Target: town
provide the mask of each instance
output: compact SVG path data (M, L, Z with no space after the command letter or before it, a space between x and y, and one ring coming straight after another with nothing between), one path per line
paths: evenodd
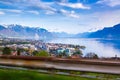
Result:
M44 41L40 40L31 40L25 39L27 40L23 39L25 40L21 39L9 38L1 38L0 41L0 55L6 55L21 56L47 56L52 57L67 58L82 58L83 56L83 54L82 50L83 50L87 47L83 46L70 44L52 43L45 43ZM98 58L97 54L93 53L89 53L83 57L89 58Z

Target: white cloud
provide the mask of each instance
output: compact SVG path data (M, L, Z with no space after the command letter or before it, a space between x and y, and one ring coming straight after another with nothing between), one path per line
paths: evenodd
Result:
M68 7L78 9L90 9L90 7L86 6L85 6L81 3L59 3L59 5Z
M5 13L1 11L0 10L0 15L4 15Z
M18 10L12 9L7 9L7 11L15 13L22 13L22 10Z
M63 15L74 18L79 18L81 17L74 12L76 11L69 11L62 9L60 11Z
M28 1L28 0L26 2L28 5L28 7L33 7L34 9L34 7L39 9L37 10L42 10L40 9L45 10L47 10L56 12L56 9L50 6L50 4L43 2L39 0L36 0L32 1L34 0L29 0L29 4ZM25 3L25 5L26 5L26 4Z
M27 12L37 15L39 15L39 13L40 12L36 11L30 10L32 11L27 11Z
M51 15L56 14L54 13L56 12L47 10L46 13L47 15Z
M71 11L69 15L71 17L75 18L79 18L81 17L74 12L76 11Z
M111 27L115 25L115 24L119 24L120 22L120 17L119 13L120 15L120 10L116 10L118 11L110 11L98 12L86 15L82 15L80 19L82 20L78 22L82 22L86 24L85 26L83 24L83 28L84 27L86 28L86 32L88 29L88 32L91 28L93 32L94 31L97 31L95 30L103 29L105 27Z
M53 0L56 2L66 3L70 0Z
M112 12L111 11L108 11L108 12L104 12L100 14L97 14L99 20L98 22L100 22L99 25L101 25L101 27L112 27L113 25L120 23L120 15L119 14L120 14L120 10L117 10L117 11L112 11ZM101 16L100 15L101 15ZM100 16L100 17L99 16Z
M120 5L120 0L101 0L96 3L101 4L105 4L111 7L114 7Z
M39 1L41 0L33 0L35 1L31 0L29 2L29 6L34 7L38 7L36 8L47 10L56 11L56 9L50 6L45 4L46 3ZM28 1L27 0L27 2L28 2Z
M64 14L67 14L69 12L63 9L61 9L60 12Z
M34 10L35 8L36 10L41 10L42 9L42 10L51 10L51 11L56 11L56 9L47 4L46 3L41 1L41 0L1 0L0 3L4 3L4 4L7 4L11 6L15 6L16 8L18 8L18 9L28 9L28 10ZM9 3L9 4L8 3Z
M12 9L0 9L2 11L7 12L18 13L22 13L22 10Z
M64 6L69 7L75 9L90 9L90 7L86 6L85 6L81 3L69 3L68 0L56 0L57 2L57 4L56 4L55 0L54 2L43 2L40 0L28 0L30 1L26 0L1 0L3 4L4 2L5 4L10 3L8 5L16 7L16 9L10 9L12 10L6 9L6 11L17 13L27 12L32 13L38 15L39 13L39 11L43 10L43 13L44 11L46 15L50 15L58 13L59 11L62 7L60 6ZM67 16L75 18L79 18L79 15L77 14L73 11L65 11L64 13L64 9L63 11L62 9L60 13L66 16ZM54 7L55 5L58 5L58 7Z

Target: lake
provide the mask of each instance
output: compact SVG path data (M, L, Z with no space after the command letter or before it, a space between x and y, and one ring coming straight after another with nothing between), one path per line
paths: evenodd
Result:
M84 50L82 50L84 55L87 53L92 52L96 53L99 57L115 57L116 54L119 58L120 56L120 40L112 39L98 39L84 38L58 38L56 39L48 40L45 42L53 43L57 43L70 44L74 44L86 46L86 49Z

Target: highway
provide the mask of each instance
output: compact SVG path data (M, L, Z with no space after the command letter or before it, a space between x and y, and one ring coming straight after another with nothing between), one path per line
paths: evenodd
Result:
M57 62L53 61L55 62L47 61L33 60L29 60L15 59L8 59L10 58L6 59L8 58L3 59L5 58L0 58L0 65L7 65L11 66L9 65L16 66L21 66L25 67L24 66L28 67L39 68L48 68L61 69L70 70L81 71L96 72L100 73L115 74L120 74L120 66L118 65L104 65L105 63L109 63L109 62L111 63L120 64L120 63L118 60L117 62L113 61L105 61L107 62L103 61L97 61L100 62L104 62L104 63L103 65L99 64L91 64L77 63L71 63L67 62L69 63L64 62L66 63L62 62ZM91 60L92 61L88 60L88 62L95 62ZM86 59L85 61L87 61Z

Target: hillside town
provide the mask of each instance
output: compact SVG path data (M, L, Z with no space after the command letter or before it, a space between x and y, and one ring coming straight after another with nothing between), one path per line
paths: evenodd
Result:
M83 53L82 50L83 50L87 47L83 46L70 44L52 43L46 43L40 40L28 40L18 39L6 38L2 39L1 37L0 42L0 55L10 55L19 56L17 55L22 56L47 56L54 57L69 58L67 57L74 58L82 58ZM96 54L94 57L98 57ZM88 56L89 58L89 55Z

